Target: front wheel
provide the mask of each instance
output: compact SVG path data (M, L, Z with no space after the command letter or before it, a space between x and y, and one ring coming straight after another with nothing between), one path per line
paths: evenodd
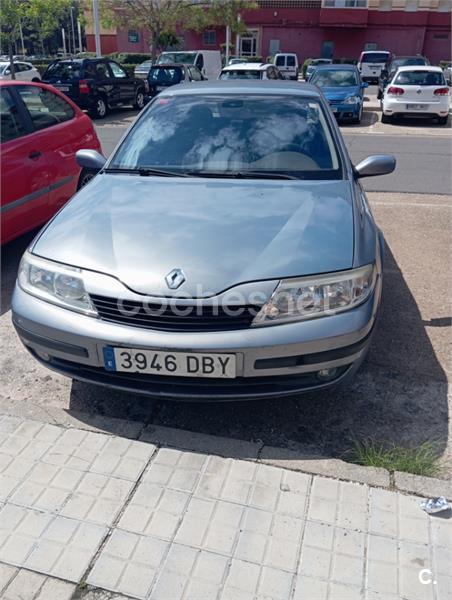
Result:
M92 180L96 174L96 172L88 169L82 169L77 186L77 191L79 190Z
M91 112L92 117L95 118L101 119L105 117L108 111L108 108L106 100L102 97L98 97L95 101L95 104Z
M363 109L362 104L359 110L359 112L357 116L353 118L351 122L354 124L360 124L362 119L362 115Z
M136 94L134 105L133 105L135 109L141 110L144 107L145 103L145 98L144 93L142 90L138 90Z
M448 121L448 116L438 117L438 123L441 125L447 125Z

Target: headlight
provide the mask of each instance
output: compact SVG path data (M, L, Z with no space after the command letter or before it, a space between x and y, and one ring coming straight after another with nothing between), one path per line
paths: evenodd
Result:
M324 275L281 281L273 293L271 298L261 309L254 319L253 326L276 324L303 320L332 315L355 307L365 301L369 296L374 288L376 277L376 267L372 264L357 269Z
M81 269L63 265L34 256L26 252L21 261L18 274L18 282L21 288L28 293L51 303L91 316L97 316L97 312L93 306L88 294L85 289Z
M344 102L346 104L355 104L360 102L361 100L362 99L358 96L354 95L347 97Z

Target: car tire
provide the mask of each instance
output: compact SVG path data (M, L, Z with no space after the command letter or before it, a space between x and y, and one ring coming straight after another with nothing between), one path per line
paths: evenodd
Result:
M100 119L104 118L107 114L108 112L108 105L105 98L101 96L100 96L96 98L94 107L91 111L91 115L93 118Z
M380 100L383 98L383 95L381 90L379 88L377 95L377 99Z
M362 119L363 107L362 105L361 105L358 116L352 119L351 122L353 124L360 124Z
M392 116L386 115L383 113L382 112L381 122L387 124L391 123L392 119Z
M438 117L438 121L439 125L447 125L448 121L448 116L444 116L442 117Z
M134 105L133 105L135 109L140 110L144 107L146 102L145 99L145 94L143 90L139 89L136 94L135 99Z
M81 173L80 174L77 186L77 191L79 190L92 180L96 174L96 172L88 169L82 169Z

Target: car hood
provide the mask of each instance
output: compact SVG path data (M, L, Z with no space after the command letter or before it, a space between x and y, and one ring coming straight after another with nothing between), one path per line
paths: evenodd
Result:
M328 100L342 100L349 96L354 95L360 95L360 86L348 86L346 87L325 87L321 88L323 93Z
M183 292L193 297L209 296L244 282L282 278L329 272L351 268L353 261L353 207L351 186L348 181L307 182L287 180L244 180L142 177L133 175L103 174L93 178L52 221L37 240L32 251L39 256L63 263L111 275L135 292L148 295L167 296ZM174 268L182 268L187 281L175 292L168 289L164 277Z

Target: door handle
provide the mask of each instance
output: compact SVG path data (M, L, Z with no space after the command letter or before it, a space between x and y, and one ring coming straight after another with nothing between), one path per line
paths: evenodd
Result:
M42 154L40 151L32 151L31 153L30 151L29 157L30 159L35 160L39 158Z

